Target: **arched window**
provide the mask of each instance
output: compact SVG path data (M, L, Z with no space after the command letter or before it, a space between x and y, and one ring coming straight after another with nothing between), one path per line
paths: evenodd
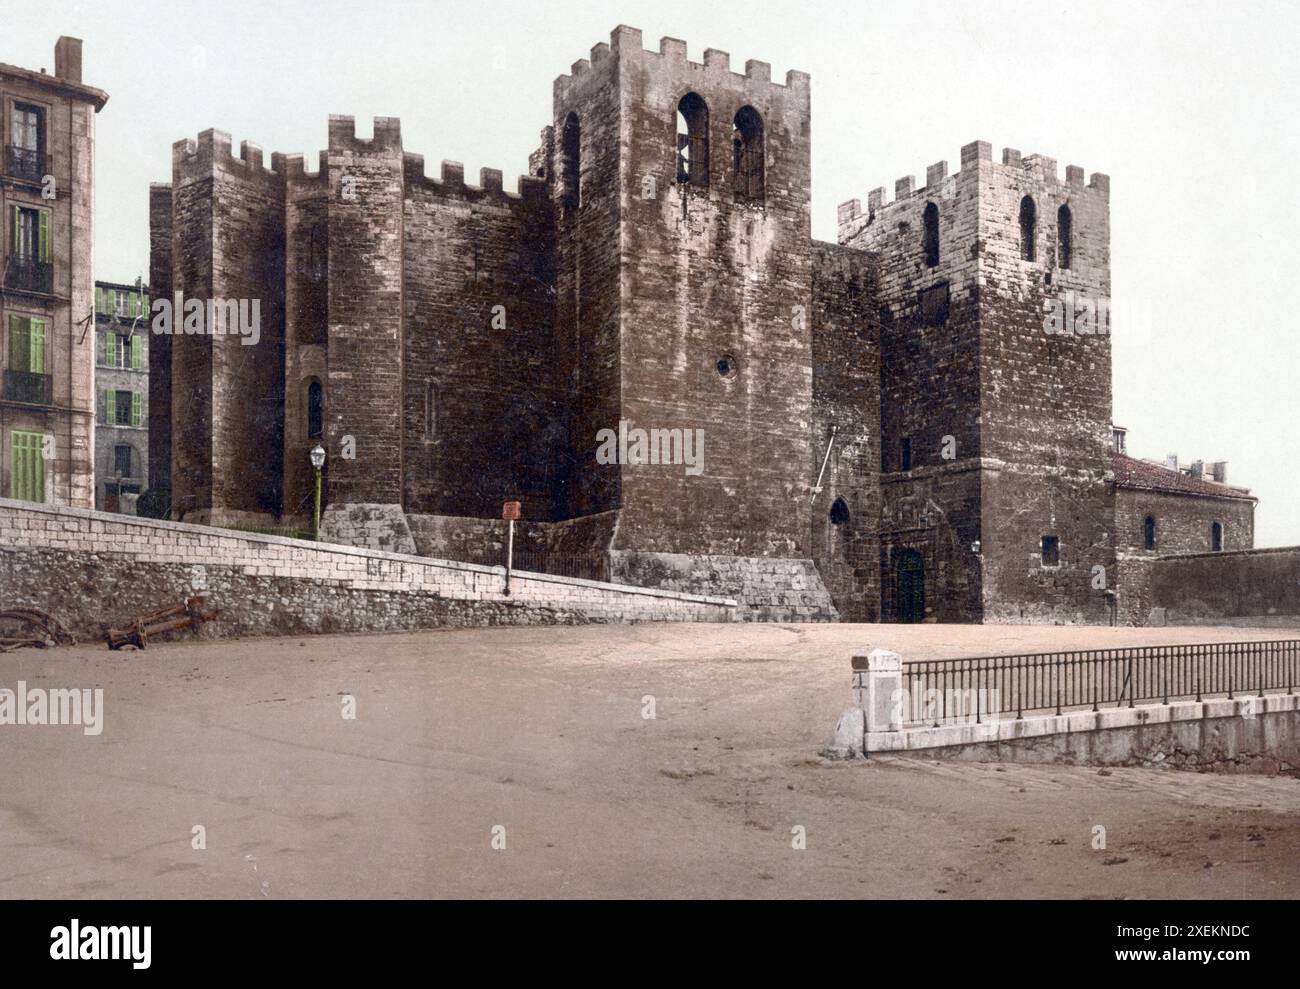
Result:
M1211 529L1211 537L1212 551L1220 553L1223 549L1223 526L1218 522L1213 522Z
M1021 259L1032 262L1036 260L1035 240L1036 236L1036 207L1033 199L1029 196L1025 196L1021 201L1019 213Z
M765 195L765 167L763 122L756 110L749 106L740 108L734 119L733 144L734 187L736 202L762 203Z
M926 267L934 267L938 265L940 256L939 241L939 210L936 204L932 202L926 204L923 216L923 244Z
M1156 545L1156 523L1154 517L1148 515L1144 521L1144 548L1147 550L1154 550Z
M1058 211L1058 268L1067 269L1071 268L1072 242L1072 216L1068 205L1062 205Z
M319 381L313 380L308 384L307 397L307 421L309 438L317 438L323 435L323 390Z
M579 117L574 113L570 113L566 119L562 134L562 163L563 203L566 209L577 208L580 204L581 182L581 138Z
M709 159L708 110L706 103L698 94L692 92L685 95L678 104L677 115L677 180L679 184L689 184L698 189L707 189L709 182Z
M831 507L829 515L830 522L834 525L839 526L845 525L849 521L850 515L848 507L845 501L842 497L837 497Z

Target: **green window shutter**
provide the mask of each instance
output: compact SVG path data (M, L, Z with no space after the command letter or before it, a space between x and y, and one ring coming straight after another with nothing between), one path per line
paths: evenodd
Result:
M141 393L132 391L131 426L138 427L141 425Z
M38 258L40 262L47 264L50 260L49 227L50 214L48 210L39 210L38 248Z
M142 295L142 315L147 317L151 315L150 298L147 293Z
M131 359L132 369L138 371L142 369L142 337L138 334L131 337Z
M31 322L28 318L12 315L10 316L9 368L15 372L28 371L31 351L30 335L31 329Z
M109 360L109 346L110 334L107 332L100 332L100 364L107 367Z
M115 424L116 420L116 394L114 390L108 389L105 393L105 413L106 423L110 425Z
M133 317L139 315L138 306L138 295L134 292L128 292L128 299L127 315Z
M104 289L100 286L96 286L96 313L102 313L105 311L104 306Z
M10 491L11 497L24 501L44 502L43 434L13 431L11 435L11 472Z
M33 319L29 321L29 372L36 374L45 374L45 360L44 353L46 321Z

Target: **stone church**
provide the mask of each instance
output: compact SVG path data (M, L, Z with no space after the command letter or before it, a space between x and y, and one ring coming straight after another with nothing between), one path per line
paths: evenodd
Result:
M492 168L471 185L454 161L429 174L422 156L405 151L397 119L376 118L371 138L358 138L351 117L330 118L328 147L311 170L300 155L271 155L214 130L174 145L171 183L151 187L151 284L154 300L259 301L258 338L209 332L156 333L150 351L150 478L170 495L172 518L223 525L302 525L311 513L314 446L325 448L323 539L497 564L503 501L523 502L522 546L602 559L606 579L737 597L747 617L792 620L1113 623L1123 598L1124 559L1176 544L1210 551L1251 547L1255 499L1217 473L1129 460L1111 423L1109 176L1049 159L975 141L962 148L957 169L931 164L920 187L911 176L838 208L838 244L811 238L810 76L793 70L774 82L769 64L751 59L734 72L727 53L709 48L697 64L679 39L646 51L640 31L620 26L554 82L552 118L513 193ZM600 434L647 435L650 451L597 459ZM698 436L699 471L676 457L682 436Z

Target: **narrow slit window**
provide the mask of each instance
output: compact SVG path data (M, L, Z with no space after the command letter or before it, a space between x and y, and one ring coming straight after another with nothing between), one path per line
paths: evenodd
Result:
M308 384L307 397L307 412L308 438L317 438L323 435L323 390L319 381L313 381Z
M1211 529L1211 543L1213 552L1221 552L1223 549L1223 528L1220 522L1213 522Z
M424 437L427 442L435 439L437 421L436 416L436 390L433 382L426 382L425 389Z
M1154 550L1156 546L1156 523L1154 517L1148 515L1144 521L1144 548L1147 550Z
M739 110L734 119L733 152L734 187L736 202L762 203L765 196L764 132L762 119L755 109L746 105Z
M568 209L575 209L580 205L581 183L581 141L580 122L576 113L570 113L565 122L562 134L562 158L563 204Z

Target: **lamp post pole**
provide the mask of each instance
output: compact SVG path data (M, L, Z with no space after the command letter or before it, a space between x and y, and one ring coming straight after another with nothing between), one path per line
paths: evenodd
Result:
M311 462L314 469L315 481L313 523L313 537L315 541L320 541L320 519L321 497L322 469L325 463L326 455L324 448L318 443L310 453Z

